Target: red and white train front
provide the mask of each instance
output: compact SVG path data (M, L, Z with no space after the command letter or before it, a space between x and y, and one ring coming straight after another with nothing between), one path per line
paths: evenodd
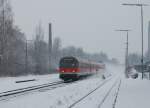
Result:
M102 64L98 63L94 63L87 60L80 59L75 57L64 57L62 58L61 59L59 65L59 77L64 80L68 80L71 79L75 80L82 76L93 74L100 69L104 69L105 67L105 65L101 63Z

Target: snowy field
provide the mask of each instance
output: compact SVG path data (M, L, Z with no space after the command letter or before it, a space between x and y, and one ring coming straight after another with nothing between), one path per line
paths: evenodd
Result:
M50 74L48 75L35 75L37 76L33 75L26 76L20 77L12 77L0 78L0 93L6 91L17 89L27 87L39 85L47 83L60 81L59 76L59 74ZM108 76L113 73L113 74L119 70L116 70L120 68L116 68L115 70L115 67L111 65L107 66L108 68L105 70L109 73L106 73L106 76ZM30 80L34 79L35 81L20 83L16 83L16 81Z
M47 89L49 88L39 90L35 92L27 93L7 100L1 101L0 102L0 107L3 108L149 108L150 104L149 102L150 98L149 94L150 88L150 84L149 80L133 79L125 79L123 76L124 67L123 66L119 66L113 65L108 64L106 70L108 78L104 79L103 80L101 75L96 75L89 78L72 83L65 86L59 87L55 89ZM52 74L54 75L35 76L31 76L15 78L1 78L0 81L0 86L1 86L0 90L2 93L2 91L25 87L42 84L50 82L60 81L59 77L58 79L58 74ZM19 83L15 83L15 81L23 80L27 80L30 79L36 79L36 81L31 82ZM82 97L86 97L85 98L78 102ZM89 93L94 90L96 90L90 94ZM74 105L73 105L76 101L78 103ZM87 97L85 96L89 94Z
M131 79L124 79L123 78L122 83L119 94L118 99L116 106L116 108L150 108L150 80L146 80L136 79L137 80Z
M68 108L69 106L70 105L88 93L99 85L103 82L103 80L99 78L93 77L93 78L80 81L64 87L60 87L54 90L50 90L46 89L47 90L41 90L38 92L30 94L28 94L14 98L12 98L12 99L0 102L0 106L3 108ZM103 87L103 91L109 87L113 82L110 81L109 84L108 83L104 89ZM89 108L91 108L90 106Z
M43 75L39 76L41 75L34 76L30 75L31 76L17 77L19 78L15 77L10 77L4 78L0 78L0 93L5 91L17 89L27 87L38 85L47 83L52 82L60 81L59 77L58 79L59 75L57 74L51 74L49 75ZM16 81L29 80L31 79L35 79L35 81L29 82L20 83L16 83Z

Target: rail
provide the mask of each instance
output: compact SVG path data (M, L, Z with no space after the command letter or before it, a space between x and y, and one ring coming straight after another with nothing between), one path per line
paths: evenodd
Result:
M93 90L89 92L89 93L82 97L78 100L69 106L68 108L72 108L76 105L87 97L91 94L93 93L100 88L105 84L113 78L108 78L110 79L107 79L97 87Z
M5 98L7 97L16 95L27 92L41 89L43 88L52 87L52 89L54 89L60 86L56 86L59 85L66 84L62 81L59 81L57 82L49 83L45 84L41 84L41 85L34 86L23 88L12 90L4 92L1 92L0 95L0 101L7 99Z

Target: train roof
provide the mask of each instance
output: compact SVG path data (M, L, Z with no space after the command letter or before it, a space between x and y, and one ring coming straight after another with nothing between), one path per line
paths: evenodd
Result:
M105 64L103 63L96 62L89 60L78 57L70 56L64 56L66 57L62 57L61 60L63 59L72 58L78 61L78 62L85 63L91 63L95 65Z

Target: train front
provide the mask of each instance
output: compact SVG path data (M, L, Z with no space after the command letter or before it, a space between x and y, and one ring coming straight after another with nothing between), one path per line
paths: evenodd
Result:
M78 79L78 74L77 74L79 71L79 63L77 59L73 57L64 57L60 60L59 67L59 77L64 80L70 80L70 79L74 80Z

